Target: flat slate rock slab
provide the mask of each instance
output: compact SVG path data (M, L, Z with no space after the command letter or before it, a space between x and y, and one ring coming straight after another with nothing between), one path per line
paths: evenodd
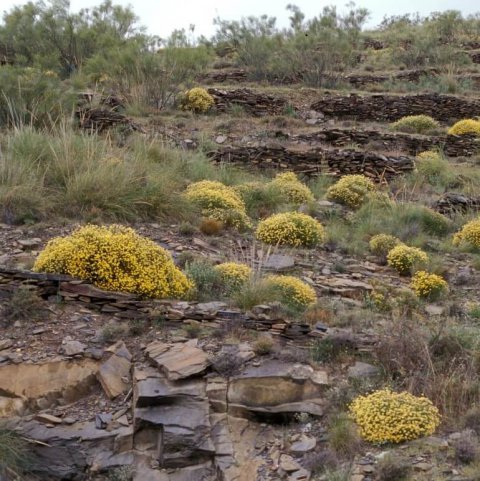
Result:
M208 367L209 363L207 354L201 349L197 347L197 341L195 339L184 343L176 344L167 344L157 340L146 347L147 356L163 371L169 380L173 381L187 378L194 375L202 373Z

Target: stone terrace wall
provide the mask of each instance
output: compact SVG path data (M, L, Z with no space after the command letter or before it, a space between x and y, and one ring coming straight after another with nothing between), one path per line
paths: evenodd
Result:
M289 136L289 140L296 140L304 142L322 142L329 143L335 146L340 147L351 143L355 143L363 146L369 144L375 144L375 148L385 150L398 150L405 151L412 155L416 155L420 152L436 148L441 148L445 154L452 157L471 156L477 154L480 150L480 138L474 135L454 136L455 135L432 136L414 135L414 134L386 132L372 129L361 129L326 128L315 132Z
M378 73L354 73L346 75L339 74L335 75L325 75L325 80L335 83L336 81L349 84L353 87L359 89L372 84L379 84L390 81L396 81L416 83L425 77L437 75L441 73L439 69L433 68L421 69L387 72L382 74ZM230 68L222 70L213 70L199 77L198 81L205 84L234 83L244 83L250 81L249 70L242 68ZM288 85L302 83L302 80L305 76L305 72L292 77L281 77L269 79L269 84ZM471 81L475 87L480 85L480 76L477 74L464 74L455 76L458 81L464 80Z
M480 115L480 100L450 95L432 94L402 95L388 95L384 94L366 95L351 94L347 95L332 95L328 94L312 104L312 109L321 112L329 117L367 121L394 121L404 116L424 114L429 115L440 121L450 122L454 119L474 117Z
M207 91L213 96L217 110L223 112L233 105L241 106L249 113L255 116L276 115L284 113L285 109L288 104L285 99L280 98L247 89L225 90L211 88Z
M215 151L210 154L213 159L220 162L246 163L261 168L274 168L288 170L312 176L328 173L336 176L350 174L363 174L375 178L390 178L413 170L415 166L412 157L402 156L391 157L375 153L344 149L324 149L319 147L310 149L287 147L278 145L250 147L226 147Z
M8 298L20 286L29 286L45 299L73 303L121 319L157 319L162 316L167 322L178 323L185 319L209 322L213 321L226 322L231 321L241 323L246 327L260 331L267 331L274 335L280 335L289 339L310 335L314 335L315 329L306 324L299 322L294 323L274 315L270 315L268 307L264 306L263 312L255 311L246 315L240 311L228 309L226 304L219 302L201 303L165 300L145 300L133 294L105 291L85 282L62 275L37 273L12 269L0 266L0 299Z

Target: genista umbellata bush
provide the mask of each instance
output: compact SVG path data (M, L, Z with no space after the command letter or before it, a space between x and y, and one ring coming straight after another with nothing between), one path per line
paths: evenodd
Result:
M305 310L310 305L316 302L317 297L315 291L312 287L301 280L293 276L273 275L267 277L265 280L277 294L281 303L298 310Z
M232 262L227 262L215 266L215 270L219 273L221 281L224 286L228 292L236 291L242 287L250 278L252 274L252 270L248 265Z
M196 87L191 89L186 92L181 100L181 105L183 110L189 110L198 113L205 113L213 106L214 102L213 98L206 89L200 87Z
M448 131L448 135L459 135L474 134L480 136L480 120L470 119L463 119L454 124Z
M422 397L417 397L407 392L396 393L388 389L382 389L367 395L357 397L351 404L349 409L352 417L359 427L361 436L366 440L373 443L399 443L415 439L433 434L440 423L440 416L438 410L429 399Z
M286 245L294 247L312 247L325 241L325 232L323 226L315 219L305 214L296 212L282 213L276 214L260 222L257 228L256 235L257 239L267 244L276 245Z
M328 188L326 196L328 200L342 204L352 208L358 208L366 201L370 193L374 192L376 189L375 184L368 178L362 175L346 175L339 180L333 185Z
M441 276L423 271L416 272L412 278L410 286L419 298L433 299L438 298L438 296L448 290L448 284Z
M471 221L467 223L462 227L460 231L455 234L454 233L453 242L454 245L464 245L476 249L480 249L480 218Z
M152 241L137 234L133 229L118 225L102 226L86 225L75 230L71 235L52 239L36 259L33 271L63 274L88 281L105 290L133 293L152 298L181 298L194 286L175 265L169 253Z
M397 270L400 274L405 275L410 273L413 268L421 266L428 262L428 257L425 252L418 248L408 246L401 244L393 248L387 255L387 264Z
M285 173L277 174L276 177L268 184L272 188L278 190L281 195L286 197L288 201L294 204L299 204L313 202L314 198L313 194L309 188L299 180L294 172L287 172Z
M375 255L382 257L386 257L389 251L401 243L400 239L394 236L387 234L379 234L372 237L369 242L369 247L371 252Z
M185 193L185 197L191 202L201 208L201 213L204 218L217 220L228 226L243 229L250 226L250 221L247 215L245 205L238 193L232 188L225 185L220 182L204 180L189 185Z

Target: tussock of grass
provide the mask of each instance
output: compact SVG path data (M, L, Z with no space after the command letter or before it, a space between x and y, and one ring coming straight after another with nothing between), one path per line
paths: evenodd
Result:
M409 202L392 202L388 204L369 201L353 215L346 220L341 218L333 219L326 225L330 244L334 247L356 255L366 255L368 251L368 242L371 237L380 233L393 235L412 246L424 247L434 239L444 239L455 230L456 223L424 206Z
M228 166L216 168L200 153L191 154L167 148L160 143L137 139L122 150L103 137L75 132L64 124L52 132L41 132L28 127L15 130L0 138L0 144L3 154L0 159L0 221L8 223L17 223L47 219L56 216L87 220L142 220L160 218L186 219L193 215L192 207L180 193L188 183L204 179L221 180L231 184L239 183L248 176Z

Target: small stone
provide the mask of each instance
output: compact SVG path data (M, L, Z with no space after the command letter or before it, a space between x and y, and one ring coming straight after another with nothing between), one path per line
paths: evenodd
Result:
M295 260L292 256L276 254L271 254L267 259L263 266L265 269L279 271L283 271L292 269L295 265Z
M85 356L93 359L98 360L102 359L104 352L102 349L96 348L90 348L86 349L84 354Z
M444 449L448 448L449 444L448 441L442 438L434 436L431 436L424 438L421 440L421 444L434 447L438 447Z
M73 340L69 340L65 341L65 339L62 343L62 349L64 354L68 356L73 356L83 354L85 350L86 346L86 345L78 341Z
M303 454L312 450L316 447L316 439L312 437L302 434L299 440L296 441L291 445L290 450L293 454Z
M112 414L108 413L102 413L100 414L96 414L95 419L95 425L97 429L105 429L112 420Z
M284 470L285 472L289 473L297 471L301 469L301 467L291 456L284 454L280 455L280 460L279 464L280 468Z
M43 327L39 327L41 328L34 329L32 332L33 335L38 335L43 333L47 331L47 328Z
M44 410L50 408L51 404L52 404L51 401L50 401L44 397L41 397L36 400L36 405L37 405L39 409Z
M418 471L422 471L424 472L428 471L432 469L432 465L428 463L422 462L419 463L414 465L414 469Z
M77 419L72 417L67 417L63 418L63 423L69 425L75 424L77 421Z
M380 372L379 368L370 364L358 361L353 366L349 367L348 372L348 378L358 379L372 377L377 376Z
M360 474L355 474L350 477L350 481L364 481L365 477L364 475Z
M4 340L0 340L0 351L7 349L13 345L13 341L10 339L2 339Z
M32 249L40 246L42 242L42 240L38 238L32 238L30 239L21 239L17 241L23 249Z
M224 135L219 135L215 138L215 142L218 144L223 144L227 139L228 138Z
M60 424L62 423L62 419L52 415L41 413L43 414L37 414L35 417L36 420L45 424L55 425Z
M302 468L297 471L296 471L289 475L288 480L289 481L307 481L311 478L311 473L305 469Z
M445 310L445 308L439 305L435 304L429 304L425 306L425 311L432 316L439 316L443 314Z

